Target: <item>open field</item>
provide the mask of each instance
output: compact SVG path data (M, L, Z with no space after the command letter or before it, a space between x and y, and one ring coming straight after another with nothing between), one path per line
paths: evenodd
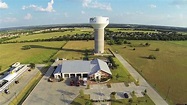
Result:
M87 29L81 28L83 29L75 29L75 31L69 31L61 32L57 32L43 33L38 34L26 35L20 36L20 38L18 38L10 40L8 41L22 41L27 40L42 39L46 39L54 37L57 37L65 35L72 35L78 33L76 34L87 33L92 32L92 30L91 29Z
M94 45L94 41L68 41L67 43L63 48L63 49L58 52L53 58L54 59L59 58L74 59L83 59L85 52L86 48L88 50L92 50Z
M132 28L106 28L110 30L110 31L117 32L139 32L152 33L159 33L157 31L153 31L139 30L133 30ZM121 31L120 29L121 29L122 29ZM125 29L124 31L123 29Z
M133 65L134 69L135 67L139 73L146 78L147 81L158 90L165 99L167 96L167 100L170 101L169 99L170 99L175 103L186 103L187 95L187 91L186 86L187 88L187 80L186 76L187 72L186 67L187 69L187 52L186 41L167 42L163 41L129 41L134 45L138 45L141 43L145 43L147 42L151 44L150 46L146 47L137 47L136 46L134 51L133 49L134 47L130 47L127 45L115 45L111 46L114 52L115 51L116 51L124 57L129 63ZM156 60L151 60L146 58L151 54L152 54L156 56ZM156 47L160 49L160 51L155 51ZM123 47L126 46L126 48Z
M93 53L94 45L94 40L90 40L88 41L84 40L82 41L68 41L66 45L63 48L63 49L58 52L53 58L54 59L59 58L74 59L83 59L84 56L85 58L85 51L88 50L89 50L88 53L88 57L94 58L91 54ZM104 44L106 45L105 48L105 52L108 53L109 53L108 49L108 45Z
M18 62L25 63L32 63L30 62L37 63L47 63L51 56L52 57L65 43L64 41L60 41L58 42L41 42L23 43L5 44L0 44L0 66L2 66L2 70L0 72L2 72L12 64L18 61ZM27 50L22 50L22 47L26 45L30 45L31 49Z

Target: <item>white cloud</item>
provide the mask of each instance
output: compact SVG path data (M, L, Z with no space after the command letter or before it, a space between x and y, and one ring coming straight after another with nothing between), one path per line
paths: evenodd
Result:
M9 17L5 17L7 18L0 19L0 23L9 23L16 22L18 20L15 18Z
M67 13L66 12L63 14L65 17L69 17Z
M0 9L7 9L8 7L8 5L4 2L3 2L0 0Z
M157 6L153 4L150 4L149 7L152 8L156 8Z
M112 9L111 5L109 4L111 3L102 3L98 2L95 0L82 0L82 6L88 8L96 8L104 10L111 11Z
M81 14L85 14L85 11L81 11Z
M49 12L55 12L55 10L53 8L54 0L50 0L52 1L48 2L48 6L45 8L44 8L40 6L35 5L23 6L22 9L24 10L30 8L35 10L36 11Z
M26 20L28 20L32 19L32 15L30 13L26 13L28 14L23 18Z

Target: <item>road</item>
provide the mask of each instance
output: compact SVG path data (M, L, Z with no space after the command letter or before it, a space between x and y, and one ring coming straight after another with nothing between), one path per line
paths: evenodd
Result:
M168 105L168 103L154 90L146 81L132 66L124 59L123 58L121 55L114 53L113 53L115 56L121 63L128 71L133 77L133 78L137 80L139 79L139 82L140 86L144 86L147 87L147 94L152 100L156 105Z

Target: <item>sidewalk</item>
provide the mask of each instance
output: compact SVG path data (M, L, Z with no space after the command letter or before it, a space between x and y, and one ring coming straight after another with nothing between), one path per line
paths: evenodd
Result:
M125 60L123 58L121 55L113 53L115 56L127 70L136 80L139 79L139 82L140 86L145 86L147 89L147 94L156 105L168 105L166 101L151 87L146 81L133 67Z

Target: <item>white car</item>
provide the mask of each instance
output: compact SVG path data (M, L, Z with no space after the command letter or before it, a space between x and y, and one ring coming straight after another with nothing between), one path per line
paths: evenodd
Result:
M87 84L87 78L83 78L83 85L86 86Z

